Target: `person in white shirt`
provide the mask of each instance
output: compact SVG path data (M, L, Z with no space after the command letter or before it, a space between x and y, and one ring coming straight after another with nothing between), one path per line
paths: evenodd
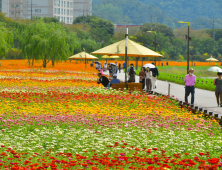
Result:
M150 71L149 67L147 67L146 72L146 84L147 92L150 91L151 91L152 87L152 71Z
M107 63L105 61L104 66L104 71L108 70L107 69Z

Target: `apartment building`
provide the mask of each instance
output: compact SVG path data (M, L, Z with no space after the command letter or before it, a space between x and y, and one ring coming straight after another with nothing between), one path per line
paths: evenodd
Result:
M56 17L61 21L62 21L67 24L72 24L73 21L76 17L84 15L84 16L88 15L92 15L92 0L0 0L0 11L1 11L7 14L5 15L14 19L30 19L37 16L40 17Z
M8 18L8 9L9 11L8 7L9 8L8 4L8 0L0 0L0 11L7 14L6 15Z
M78 18L76 17L83 16L92 15L92 0L74 0L74 6L73 10L74 14L73 16L74 18L72 19Z

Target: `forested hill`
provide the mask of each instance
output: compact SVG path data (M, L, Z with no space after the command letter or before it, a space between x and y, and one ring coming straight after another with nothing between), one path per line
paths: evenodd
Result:
M221 11L222 7L222 0L93 0L93 15L99 16L103 18L111 21L115 24L141 24L151 22L156 23L160 23L165 24L173 28L181 26L176 21L187 21L191 22L191 26L195 28L212 28L213 24L213 15L215 18L215 28L222 28L222 15Z

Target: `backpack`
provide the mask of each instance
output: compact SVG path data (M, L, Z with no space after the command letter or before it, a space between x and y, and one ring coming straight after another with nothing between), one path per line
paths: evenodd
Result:
M132 67L130 67L129 74L130 76L134 76L135 72L134 73L134 68Z

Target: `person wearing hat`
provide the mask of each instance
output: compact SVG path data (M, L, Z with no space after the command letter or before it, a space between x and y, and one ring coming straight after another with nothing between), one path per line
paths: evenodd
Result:
M222 77L221 79L222 75L222 72L218 72L218 74L217 72L218 78L214 80L214 85L216 85L215 92L216 99L217 101L218 107L222 107Z
M189 103L188 102L188 97L191 92L191 104L194 104L194 98L195 90L195 86L194 88L196 81L196 77L193 73L194 71L195 70L191 68L191 69L188 70L188 74L186 75L184 80L185 82L185 102Z
M111 86L113 84L120 84L120 81L121 80L117 79L117 74L113 74L113 78L110 82Z

